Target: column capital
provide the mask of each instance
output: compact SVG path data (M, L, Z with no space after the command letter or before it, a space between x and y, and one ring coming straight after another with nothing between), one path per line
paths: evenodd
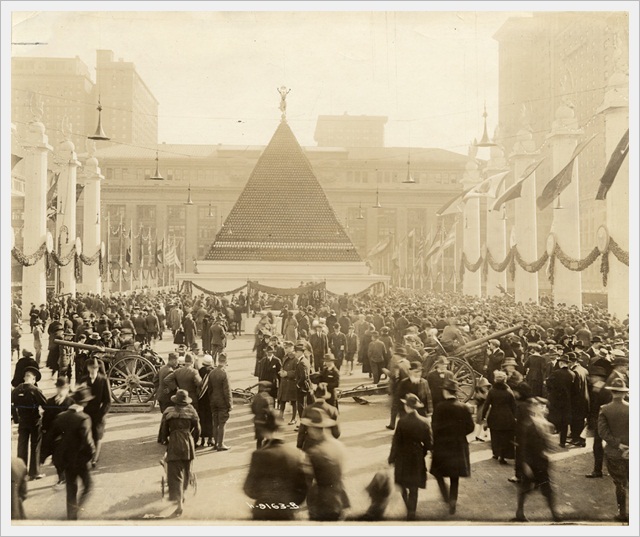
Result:
M615 112L620 109L629 108L629 98L628 94L629 90L629 76L620 72L616 72L609 78L605 92L603 101L601 105L596 111L598 114Z
M45 126L39 122L30 122L27 128L27 133L25 138L21 145L27 150L53 151L52 147L48 142L48 137L45 133Z

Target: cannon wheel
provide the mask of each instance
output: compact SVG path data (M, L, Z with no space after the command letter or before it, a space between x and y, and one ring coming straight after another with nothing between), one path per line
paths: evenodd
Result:
M148 403L154 398L155 392L155 388L153 382L154 377L157 371L156 367L147 359L137 354L126 354L126 355L118 357L112 362L108 372L108 377L112 393L112 397L116 403Z
M450 364L449 364L448 369L454 374L454 379L458 382L459 388L457 395L459 400L464 403L468 402L473 397L476 387L476 373L468 362L461 358L453 357L449 357Z

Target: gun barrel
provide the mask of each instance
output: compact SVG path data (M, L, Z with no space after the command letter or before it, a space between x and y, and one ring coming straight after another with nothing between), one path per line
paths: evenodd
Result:
M463 345L456 350L455 354L459 354L464 353L476 347L478 347L486 343L492 339L497 339L503 336L507 335L520 329L522 327L521 323L514 326L489 335L470 342Z
M106 348L75 342L63 340L55 339L54 342L59 345L68 346L75 348L92 351L104 352L110 354L115 354L120 351L120 349Z

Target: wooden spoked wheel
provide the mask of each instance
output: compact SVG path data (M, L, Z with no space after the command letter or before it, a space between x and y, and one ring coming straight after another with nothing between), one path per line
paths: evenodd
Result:
M110 384L113 399L117 403L146 403L152 400L155 394L155 389L153 381L157 371L156 367L147 359L136 354L129 354L117 358L111 365L108 372L108 377Z
M459 389L457 393L458 398L461 402L466 403L473 397L476 386L476 375L470 364L464 359L453 357L449 357L449 364L448 368L453 374L455 379L458 383Z

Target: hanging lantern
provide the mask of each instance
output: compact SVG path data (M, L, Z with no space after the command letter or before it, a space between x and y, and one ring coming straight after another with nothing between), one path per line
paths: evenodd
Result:
M164 178L160 175L159 170L159 161L158 150L156 150L156 156L155 158L156 166L155 170L154 175L149 178L151 180L164 180Z
M360 201L359 208L359 213L357 217L357 219L362 220L364 219L364 215L363 214L361 202Z
M185 201L185 205L193 205L194 203L192 200L191 193L191 189L190 184L189 182L188 193L188 198L186 202Z
M376 192L376 204L372 207L377 209L382 208L382 205L380 204L379 197L379 191L377 187Z
M488 135L487 126L487 118L486 103L485 101L483 114L484 122L484 129L481 141L475 144L478 147L494 147L498 145L491 141Z
M95 134L88 136L88 139L100 141L106 141L111 140L105 133L102 127L101 120L101 116L102 108L100 100L100 96L99 96L97 109L98 111L98 123L97 128Z
M415 184L416 182L414 178L412 177L410 169L410 154L407 161L407 174L406 179L402 182L405 184Z

